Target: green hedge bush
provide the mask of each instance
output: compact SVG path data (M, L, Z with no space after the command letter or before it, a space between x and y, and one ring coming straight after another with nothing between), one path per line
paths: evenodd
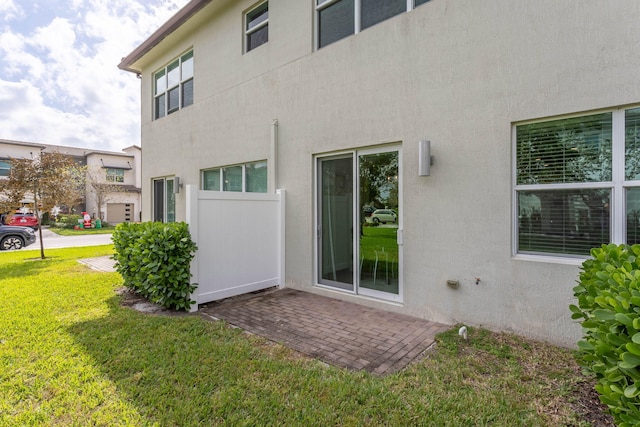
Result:
M65 228L72 229L79 224L78 220L80 220L84 217L82 215L69 214L65 215L59 215L57 221L53 225L60 228Z
M113 235L115 253L113 257L117 271L121 274L124 280L125 286L144 296L151 301L167 308L188 310L195 301L191 301L191 294L197 286L190 282L191 277L190 264L197 248L190 235L187 224L183 222L175 223L144 222L146 223L122 223L117 226Z
M621 426L634 426L640 424L640 260L640 245L631 246L610 244L591 250L592 257L583 263L578 285L573 289L578 305L571 305L572 319L580 320L585 336L578 342L580 364L587 370L593 372L597 379L596 389L602 402L607 405L617 424Z

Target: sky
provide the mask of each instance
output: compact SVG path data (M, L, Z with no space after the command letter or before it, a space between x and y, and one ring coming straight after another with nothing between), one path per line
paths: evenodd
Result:
M135 74L117 69L119 62L132 51L189 1L182 0L0 0L0 139L90 148L98 150L119 151L132 145L140 145L140 81Z

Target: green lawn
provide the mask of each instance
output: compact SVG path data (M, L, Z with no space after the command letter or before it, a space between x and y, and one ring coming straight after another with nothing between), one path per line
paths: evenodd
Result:
M49 230L59 235L66 236L86 235L91 234L109 234L114 233L115 227L110 227L87 229L77 229L79 230L72 229L53 227L49 227Z
M439 337L438 350L404 371L382 378L335 368L297 354L284 347L196 315L164 316L144 314L121 306L114 290L121 286L119 274L94 272L75 260L111 253L112 246L47 250L48 259L39 260L37 251L0 252L0 426L252 426L271 425L294 426L536 426L589 425L578 420L571 405L574 388L584 379L578 375L572 353L543 343L534 343L512 336L472 328L469 341L462 341L454 330Z

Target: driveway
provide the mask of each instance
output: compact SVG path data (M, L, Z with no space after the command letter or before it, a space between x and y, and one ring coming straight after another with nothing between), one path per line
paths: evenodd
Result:
M43 227L42 232L43 240L45 249L64 248L68 247L91 246L111 244L111 234L77 235L79 236L61 236ZM37 249L40 247L39 236L39 232L36 232L36 242L24 249Z

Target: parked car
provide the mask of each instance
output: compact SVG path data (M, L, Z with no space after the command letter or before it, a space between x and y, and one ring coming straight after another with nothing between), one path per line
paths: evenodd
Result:
M364 206L363 209L363 216L366 217L370 217L371 215L375 210L376 209L372 206Z
M38 230L38 221L35 215L31 213L21 214L23 213L16 213L11 216L8 221L7 225L29 227L35 230Z
M379 209L374 211L371 215L371 221L375 223L382 223L384 224L388 222L395 223L397 222L397 214L393 210L387 209Z
M4 225L0 224L0 250L20 249L32 244L36 241L35 231L28 227Z

